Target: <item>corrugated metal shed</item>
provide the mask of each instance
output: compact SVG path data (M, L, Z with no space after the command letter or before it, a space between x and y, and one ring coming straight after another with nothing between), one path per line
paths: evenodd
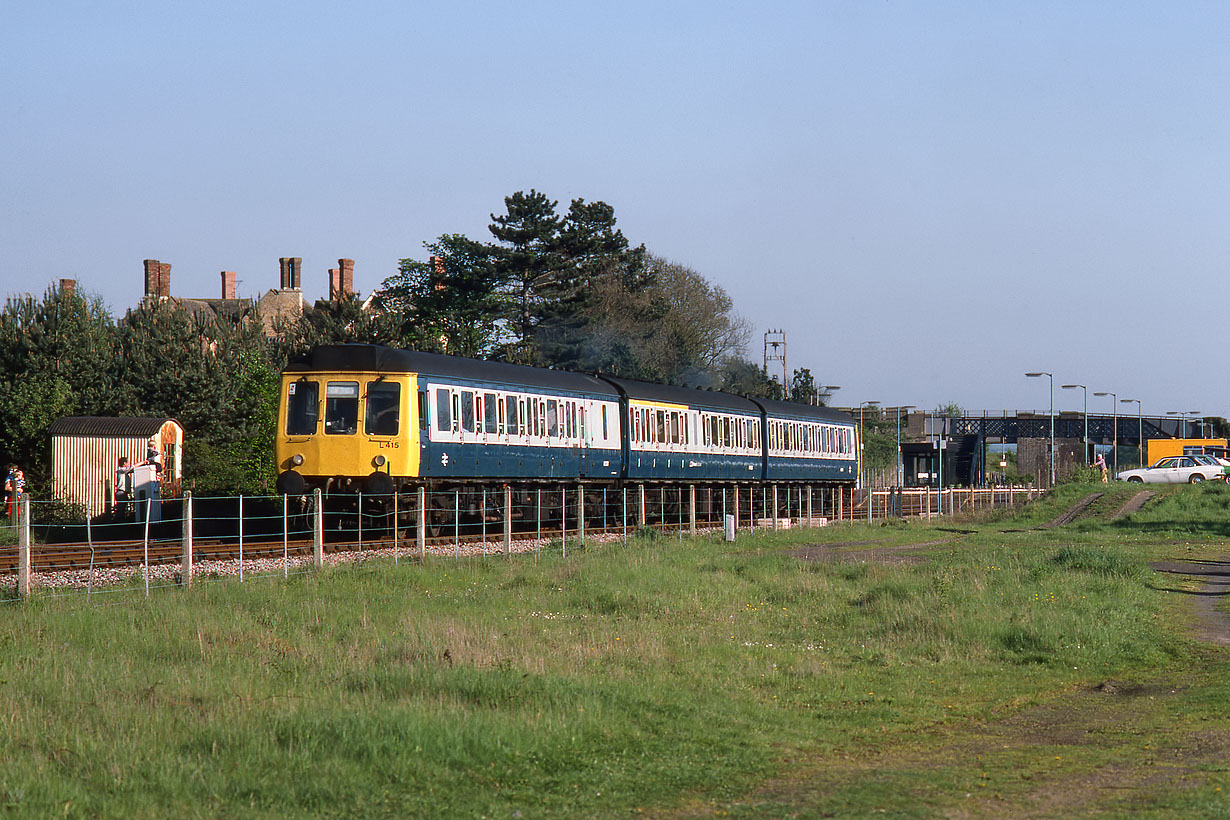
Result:
M92 517L102 514L113 505L117 466L120 458L127 458L130 466L145 461L150 440L154 440L162 466L162 498L179 495L182 479L182 460L183 428L174 419L138 417L68 417L56 420L49 428L52 443L53 495L58 499L84 506Z

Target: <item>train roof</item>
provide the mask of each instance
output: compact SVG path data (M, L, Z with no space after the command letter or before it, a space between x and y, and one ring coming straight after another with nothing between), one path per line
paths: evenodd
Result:
M444 378L454 378L507 385L521 385L600 395L615 400L619 394L614 387L600 379L586 374L422 352L365 344L320 345L287 365L287 372L300 371L402 373L421 373Z
M797 419L812 421L844 423L849 424L853 422L853 418L846 413L826 407L810 405L799 403L757 398L755 402L763 407L768 416L779 417L789 417Z
M759 409L755 403L741 396L721 392L674 386L604 376L601 378L618 386L633 400L685 405L689 407L704 407L759 416Z

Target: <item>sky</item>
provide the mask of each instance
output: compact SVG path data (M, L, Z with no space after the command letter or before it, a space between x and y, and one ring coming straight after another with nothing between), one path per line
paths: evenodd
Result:
M278 257L302 256L305 296L322 299L338 257L355 259L355 289L367 294L441 233L462 233L481 240L507 194L534 188L567 205L574 197L608 202L630 242L696 270L727 291L753 330L747 356L760 362L765 330L785 331L789 368L808 367L821 384L840 385L834 404L959 405L971 414L1049 410L1048 378L1024 378L1025 371L1052 372L1055 410L1112 411L1110 392L1140 401L1145 416L1185 410L1229 417L1223 312L1230 242L1230 4L1191 2L742 2L498 3L444 2L69 2L11 4L1 13L7 43L0 78L0 295L35 293L67 277L121 314L143 296L143 258L170 262L175 297L217 297L221 270L237 270L241 297L278 287Z

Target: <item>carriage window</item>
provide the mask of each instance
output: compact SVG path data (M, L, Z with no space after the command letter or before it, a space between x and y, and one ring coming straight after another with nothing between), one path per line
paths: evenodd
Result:
M461 426L464 431L471 433L475 432L475 409L474 404L475 394L469 391L463 391L461 394L461 411L460 415L461 419Z
M327 434L354 434L357 429L359 390L358 382L328 382L326 389L326 415L325 430Z
M518 428L518 400L509 396L506 400L506 429L509 436L516 436L520 434Z
M547 400L546 405L546 427L548 437L558 437L559 431L558 406L556 400Z
M505 424L506 420L506 399L503 397L499 397L497 404L498 427L498 431L502 436L505 432L506 428Z
M564 418L564 434L566 438L571 439L575 438L575 405L571 402L563 402L562 406Z
M426 391L418 391L417 396L418 422L420 430L427 431L427 411L428 403Z
M521 436L529 436L529 431L526 409L526 399L522 398L518 398L517 403L517 434Z
M316 431L319 413L319 383L302 380L289 383L287 387L287 420L286 435L313 435Z
M601 422L602 438L604 442L608 439L607 407L604 404L601 408Z
M369 384L365 412L365 434L373 436L396 436L399 431L400 384L393 382L376 382Z
M495 393L485 393L483 397L483 407L486 432L491 433L497 432L497 428L498 408Z

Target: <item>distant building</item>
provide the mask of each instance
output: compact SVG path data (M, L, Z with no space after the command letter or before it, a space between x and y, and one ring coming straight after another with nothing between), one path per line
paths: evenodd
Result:
M284 257L279 259L280 281L278 289L270 289L257 299L237 297L237 272L221 271L221 298L197 298L175 297L171 295L171 264L151 259L144 260L145 300L161 300L175 303L196 318L204 314L212 318L227 318L237 322L254 309L259 316L265 333L271 337L276 335L280 326L296 321L305 314L322 306L320 301L314 306L305 299L301 287L301 257ZM341 257L337 269L329 269L329 302L354 295L353 282L354 260ZM363 308L370 306L370 298Z

